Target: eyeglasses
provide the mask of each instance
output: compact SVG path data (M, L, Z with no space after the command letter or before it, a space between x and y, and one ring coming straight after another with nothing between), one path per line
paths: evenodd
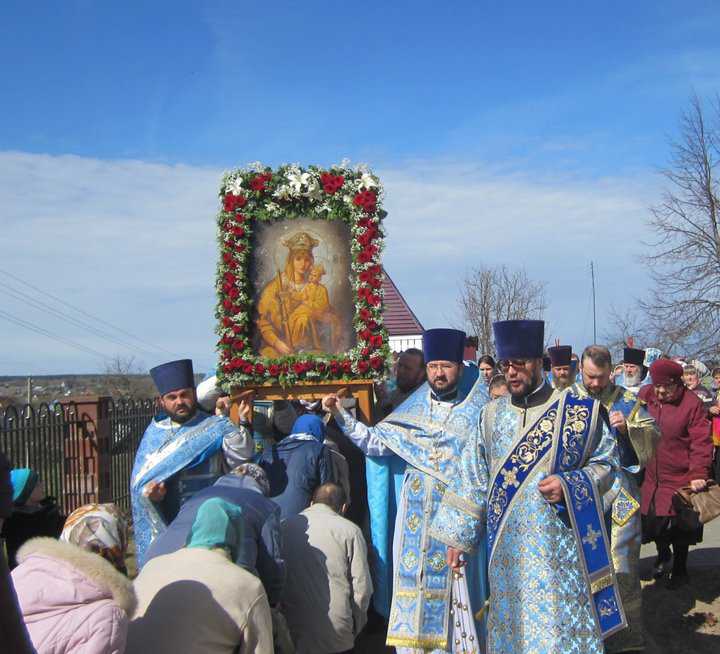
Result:
M504 373L508 371L511 367L518 371L525 369L529 359L508 359L502 360L499 363L500 368Z

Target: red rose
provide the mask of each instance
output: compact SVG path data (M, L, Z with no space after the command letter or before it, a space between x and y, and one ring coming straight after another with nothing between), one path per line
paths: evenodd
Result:
M249 362L245 362L242 368L243 372L248 375L253 373L254 369L254 368L253 364Z
M316 367L316 370L320 372L324 372L326 368L326 365L322 362L318 362L315 367Z
M370 359L370 364L373 369L378 370L382 368L384 364L383 358L379 356L375 356Z
M329 173L323 173L320 177L321 184L325 193L332 194L336 193L343 185L344 183L344 176L335 176Z
M342 363L342 368L344 372L348 374L352 372L352 365L350 360L349 359L345 359Z
M367 299L368 303L372 306L379 306L381 302L381 298L379 296L375 295L370 295Z
M305 367L303 363L301 362L297 362L293 364L293 368L294 372L298 375L300 375L305 371Z
M228 317L224 317L222 320L222 322L223 326L228 328L232 326L233 324L232 320Z
M358 314L360 318L363 322L367 322L371 319L372 315L369 309L365 308L361 308Z
M233 347L237 350L241 350L245 348L245 341L241 339L235 339L233 343Z
M264 365L260 363L256 363L254 367L254 370L256 374L261 375L265 373L265 367Z
M230 335L225 335L220 339L219 344L223 345L227 345L231 344L233 339Z
M370 352L371 351L369 347L363 347L361 351L361 356L365 358L366 358L369 356Z
M250 182L250 187L254 190L259 192L265 190L266 185L270 180L272 176L267 174L261 174L255 176Z
M231 373L232 371L232 366L230 363L227 363L223 364L223 371L226 373Z
M268 370L270 376L276 377L280 375L281 370L280 366L276 364L271 364Z
M233 304L231 300L226 298L223 302L223 307L227 310L229 311L233 309Z
M242 195L234 195L229 193L224 196L223 203L224 210L228 212L233 212L243 207L247 203L247 199Z
M358 372L362 374L366 372L369 369L370 365L367 360L360 360L357 365L358 371Z
M224 252L222 256L223 260L226 264L230 264L233 260L232 254L229 252Z
M375 253L373 247L374 246L369 246L362 249L358 255L358 261L363 264L370 263L373 259Z
M376 330L379 326L376 321L370 319L367 323L366 327L371 330Z
M340 364L339 362L335 360L331 360L329 364L329 367L332 374L336 374L338 373L340 368Z
M370 190L366 190L358 193L353 200L353 204L363 209L368 214L372 213L376 210L377 197L374 191Z
M228 296L232 299L238 298L239 294L239 290L235 287L231 287L227 292ZM368 301L370 301L370 298L368 298Z
M234 236L238 237L236 238L241 238L245 236L245 231L243 227L239 226L235 226L231 230Z
M362 330L358 332L358 334L362 340L369 341L372 335L370 329L366 328Z
M232 331L236 334L238 334L244 331L244 327L243 327L240 325L233 325L232 327Z
M370 339L370 343L373 347L378 348L382 347L383 343L383 339L382 335L377 334L379 335L373 335Z
M234 219L235 223L239 224L240 225L244 223L246 219L245 215L243 214L237 213L239 214L235 214Z

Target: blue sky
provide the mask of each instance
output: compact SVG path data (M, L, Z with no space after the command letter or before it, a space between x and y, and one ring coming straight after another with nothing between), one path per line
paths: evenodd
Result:
M385 181L388 208L386 266L427 328L455 321L457 289L464 272L478 263L524 265L533 276L547 281L551 332L580 348L591 339L587 296L589 259L597 262L599 315L645 291L648 278L636 260L647 234L644 222L663 185L656 171L667 162L668 142L692 92L711 98L720 88L719 6L715 2L557 3L422 2L114 3L56 1L44 3L6 2L0 8L0 84L4 109L0 127L0 197L6 241L1 269L56 294L151 344L212 364L212 283L216 190L222 170L252 161L331 164L344 158L368 163ZM13 346L0 354L0 374L101 370L103 359L0 321L0 336ZM124 354L122 348L0 292L0 305L6 312L107 355ZM168 355L158 349L143 353L127 349L149 367Z

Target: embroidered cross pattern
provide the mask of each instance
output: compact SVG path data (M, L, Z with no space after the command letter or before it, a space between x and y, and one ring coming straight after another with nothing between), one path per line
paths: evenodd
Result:
M601 532L593 529L592 525L588 525L587 531L585 537L582 538L583 543L590 545L593 551L597 549L597 543L601 536Z
M503 488L507 488L509 486L519 487L519 482L517 478L518 468L514 467L511 469L502 469L501 474L503 477L503 482L502 484Z

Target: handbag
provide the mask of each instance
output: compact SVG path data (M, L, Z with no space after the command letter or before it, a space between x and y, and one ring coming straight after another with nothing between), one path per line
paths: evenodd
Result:
M696 493L688 486L683 487L674 493L672 500L672 504L677 516L677 526L683 529L691 531L697 529L720 515L720 487L714 480L709 480L705 490Z

